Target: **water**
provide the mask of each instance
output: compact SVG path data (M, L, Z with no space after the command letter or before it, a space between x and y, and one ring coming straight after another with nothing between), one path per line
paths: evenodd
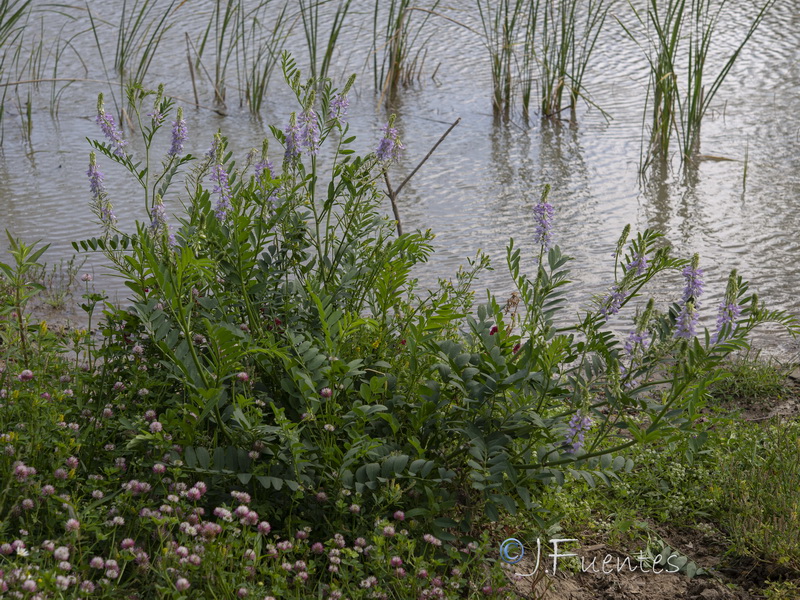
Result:
M776 4L747 46L717 96L703 124L701 154L730 160L704 160L687 173L678 168L642 179L639 166L648 69L642 50L626 35L615 19L633 27L634 19L629 4L618 1L599 40L585 82L594 102L613 117L609 121L597 110L582 106L576 125L533 122L496 123L491 114L491 80L487 52L476 32L435 16L427 23L428 51L422 78L392 106L408 149L390 176L398 184L458 116L462 121L401 194L399 205L405 230L433 228L437 253L419 277L431 285L439 277L449 277L480 248L492 257L495 268L479 280L503 301L514 288L505 268L505 246L510 236L532 254L533 208L545 183L552 184L551 202L557 207L557 243L574 258L570 310L578 310L612 283L613 247L624 225L657 228L680 257L699 251L708 281L703 318L710 327L730 269L736 267L769 306L800 314L798 246L800 182L800 43L800 2L785 0ZM93 121L97 92L112 89L103 83L77 82L64 90L55 119L49 112L49 83L35 93L31 140L24 138L21 115L28 88L20 85L21 111L9 90L0 163L0 226L27 240L42 239L50 243L48 262L73 255L70 242L99 234L88 206L88 136L99 137ZM239 105L235 64L228 69L226 116L185 105L190 137L187 150L198 156L207 150L214 132L221 129L240 158L268 134L266 122L282 126L295 106L276 69L260 121ZM355 2L336 50L331 75L343 83L349 72L359 73L350 108L351 132L358 136L357 149L373 150L388 115L373 93L371 72L367 67L371 42L371 2ZM168 93L186 99L192 98L184 32L198 45L214 3L197 1L178 10L147 75L146 85L166 84ZM77 36L59 64L59 76L107 80L93 37L85 33ZM128 228L145 214L135 185L121 170L102 164L120 223ZM752 5L743 0L729 2L714 45L709 74L745 32ZM92 12L107 20L100 26L100 40L109 69L113 59L120 2L100 0L91 3ZM86 15L76 9L74 22L50 14L43 24L48 41L86 28ZM481 29L473 2L457 0L437 10L476 31ZM95 272L95 286L123 300L125 290L93 255L87 266ZM663 307L680 296L680 278L673 276L649 289ZM303 66L307 51L300 22L296 22L285 45ZM213 106L211 85L200 73L198 83L201 105ZM797 350L789 341L764 334L761 340L784 353ZM32 39L40 26L35 15L25 35ZM214 71L212 51L203 57L208 69ZM749 154L746 187L743 180L745 151Z

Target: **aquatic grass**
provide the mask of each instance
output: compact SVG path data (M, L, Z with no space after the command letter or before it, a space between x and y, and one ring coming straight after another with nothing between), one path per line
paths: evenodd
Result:
M544 118L557 117L566 107L563 100L564 94L568 94L571 117L574 121L578 101L580 97L592 104L583 86L583 81L588 64L612 3L604 0L590 0L587 4L576 0L545 0L542 14L540 18L541 26L538 58L540 86L541 113ZM585 11L583 21L578 10Z
M240 0L227 0L226 2L216 1L214 5L214 11L201 40L197 54L197 60L199 65L207 45L211 43L214 47L215 53L214 76L212 81L215 95L215 102L225 107L226 87L226 74L231 57L236 55L241 37L240 24L242 20L243 7ZM214 35L211 39L212 28Z
M245 68L245 96L249 109L256 114L260 112L270 80L276 66L279 62L283 45L291 29L287 14L288 0L276 14L270 26L257 15L252 19L250 37L253 49L251 63ZM267 32L263 37L256 34L256 27L260 32ZM266 2L262 7L267 6Z
M49 108L52 115L56 115L61 94L76 78L58 79L59 64L65 52L70 48L86 70L83 60L72 45L73 40L85 32L81 30L65 38L63 34L66 26L77 17L67 10L76 7L60 7L56 5L45 5L38 7L12 6L6 1L3 5L2 28L0 58L0 86L4 87L0 101L0 129L9 91L13 94L22 123L22 137L29 142L33 124L34 104L34 92L38 92L42 83L48 82L52 83ZM67 22L63 23L55 36L45 31L45 21L51 19L55 14L68 18ZM34 14L40 14L38 28L31 21ZM67 82L60 87L56 86L58 81ZM20 93L20 86L25 86L25 93ZM48 43L49 36L53 38L52 43ZM53 77L45 76L50 71Z
M351 4L351 0L340 0L332 17L326 14L320 15L320 6L329 4L331 0L299 0L300 14L308 51L310 76L315 79L327 79L334 51L337 46L340 34ZM318 54L319 44L325 40L320 40L321 30L321 25L330 21L330 29L327 34L327 38L321 60Z
M25 24L29 16L32 0L0 0L0 75L5 75L10 66L16 63L20 47L19 40L23 34ZM8 88L4 87L2 97L0 101L0 142L2 142L2 126L4 119ZM9 80L6 75L4 79Z
M126 76L129 81L143 83L148 70L164 34L174 24L166 20L172 15L176 0L171 0L168 5L159 12L152 14L157 6L156 0L136 0L128 13L128 0L123 0L123 5L119 23L114 67L122 82Z
M20 33L29 14L32 0L0 0L0 48L5 49L9 44L13 42Z
M413 6L410 0L392 0L380 3L376 0L373 15L373 68L374 88L381 98L391 102L396 99L400 86L407 86L420 76L424 63L426 39L420 40L423 31L431 16L441 16L435 12L441 0L435 0L428 6ZM419 20L412 23L412 12L421 12L424 16ZM384 27L379 24L385 22Z
M532 110L534 80L538 80L539 94L538 107L543 118L556 118L569 106L573 121L580 97L595 107L584 87L583 82L590 59L612 3L605 0L595 0L585 3L574 0L534 0L528 3L517 0L503 0L496 2L476 0L483 30L484 43L488 50L491 63L493 94L492 104L494 116L509 121L516 94L520 94L523 117L528 120Z
M533 97L533 86L538 68L538 63L536 59L536 44L539 20L539 10L540 0L533 0L527 13L525 26L524 47L520 69L522 109L524 121L529 122L531 111L531 104Z
M113 70L119 82L120 97L124 97L128 82L143 82L165 33L175 24L167 19L184 4L175 7L176 0L171 0L165 9L162 4L159 11L157 0L134 0L132 7L127 0L123 0L117 31L117 40L114 55ZM105 61L105 53L99 38L98 29L101 22L96 20L87 2L86 8L99 57L107 78L112 79ZM113 102L117 103L115 94Z
M695 156L699 152L701 123L711 103L744 47L761 23L775 0L766 0L751 20L741 41L727 57L722 67L707 87L705 71L715 33L728 0L723 0L713 7L710 0L649 0L645 14L629 2L638 23L646 31L645 44L639 41L641 36L617 18L624 31L645 53L650 69L647 99L651 120L648 146L644 154L643 166L650 163L657 156L664 160L668 158L673 133L677 136L682 162ZM683 78L685 87L679 84Z
M539 7L539 0L529 3L523 0L502 0L495 2L477 0L477 6L483 29L485 45L490 55L493 92L492 101L493 115L508 122L511 113L516 65L515 50L519 33L519 25L525 20L526 27L525 56L526 62L532 55L528 53L528 49L533 47L536 31L536 23ZM523 101L529 100L530 94L523 93ZM530 79L526 77L529 87ZM527 6L528 12L524 14Z

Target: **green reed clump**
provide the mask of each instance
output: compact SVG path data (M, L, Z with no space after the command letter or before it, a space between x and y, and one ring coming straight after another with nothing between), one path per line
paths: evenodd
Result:
M413 6L411 0L392 0L380 3L376 0L373 16L373 70L375 91L390 102L396 98L400 87L407 87L420 77L426 54L425 46L427 39L421 39L423 30L441 1L434 0L427 6ZM415 21L413 17L415 13L421 13L422 17ZM385 23L384 27L379 26L381 22Z
M517 54L516 50L520 24L527 19L525 51L524 55L527 60L531 55L527 50L532 48L536 30L536 21L538 14L539 0L530 3L522 0L502 0L496 3L487 1L485 3L478 0L477 5L483 27L484 41L490 56L493 88L492 106L495 117L502 117L504 121L509 121L514 90L516 84ZM527 103L530 98L530 78L525 78L526 87L523 93L523 110L527 112Z
M505 0L498 3L477 1L485 42L492 66L493 98L492 103L495 116L509 121L515 97L520 94L523 116L527 119L531 113L533 98L533 82L538 79L539 93L539 108L543 118L557 117L566 107L563 98L567 98L573 120L580 97L589 102L583 83L588 64L612 3L601 0L593 0L587 4L572 0L536 0L529 2Z
M583 85L583 80L588 64L612 3L601 0L590 0L587 4L576 0L544 0L543 13L540 19L541 25L538 60L540 80L540 94L542 117L551 117L559 115L565 107L563 101L564 94L568 95L571 114L573 119L580 97L588 100Z
M269 83L275 68L279 63L283 45L290 30L287 14L288 1L279 9L273 9L267 2L260 6L252 18L247 19L250 23L249 39L251 46L251 52L248 59L246 45L243 60L245 68L245 96L248 106L253 113L258 114L261 109ZM268 14L271 18L268 22Z
M300 0L300 13L309 54L310 70L311 77L317 79L324 79L328 77L332 59L338 43L339 37L351 4L351 0L340 0L332 17L327 14L320 15L320 6L330 3L325 0ZM326 41L320 39L320 25L330 22L330 28L328 32ZM320 62L318 51L324 41L323 51Z
M208 45L212 46L214 51L214 69L213 74L210 78L214 91L215 102L225 107L226 89L226 77L229 64L232 58L236 60L240 43L242 38L242 29L245 25L244 10L241 0L227 0L224 2L218 1L214 3L214 10L199 44L197 55L197 66L202 66L202 57Z
M646 32L645 43L640 43L641 35L620 22L625 31L644 51L650 67L650 74L647 103L651 111L649 139L645 163L657 157L663 160L668 157L673 133L677 136L683 162L699 152L701 123L712 101L743 49L765 17L774 0L764 2L751 19L741 41L727 57L722 67L709 84L706 69L716 30L728 4L727 0L713 3L709 0L669 0L665 2L649 0L645 13L631 5L637 21Z
M132 4L127 0L123 0L117 31L117 41L114 53L113 70L119 81L120 98L124 96L124 91L130 82L143 82L165 33L175 24L170 18L183 4L176 6L176 0L172 0L167 4L163 3L159 4L156 0L134 0ZM109 79L104 50L100 42L98 31L99 24L96 20L91 8L87 5L90 27L100 59Z
M17 63L21 45L19 42L23 34L24 26L28 19L31 6L31 0L0 0L0 79L4 83L9 79L8 71ZM2 98L0 98L0 125L2 125L5 109L5 104L8 91L8 86L3 86Z

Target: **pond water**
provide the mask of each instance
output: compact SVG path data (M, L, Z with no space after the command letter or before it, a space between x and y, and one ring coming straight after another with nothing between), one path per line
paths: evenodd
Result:
M704 160L686 172L679 167L642 177L639 169L648 72L644 52L624 32L619 22L634 27L634 15L628 2L616 2L600 36L584 82L594 102L611 116L582 104L575 124L521 120L498 124L492 116L490 65L474 1L456 0L439 6L426 24L427 56L419 81L404 90L391 108L408 149L390 174L395 182L406 176L456 117L462 121L404 190L398 202L405 230L431 228L437 234L434 260L418 275L428 284L449 276L480 248L492 257L495 268L479 280L503 301L514 289L505 267L505 246L510 236L532 254L533 208L545 183L552 185L551 201L556 207L556 239L564 252L575 257L570 309L578 310L612 283L612 249L624 225L658 229L679 256L699 252L708 282L702 317L710 328L730 269L736 267L769 305L800 315L800 215L800 93L800 1L782 0L773 7L731 71L703 124L700 154L731 160ZM98 22L98 40L104 51L102 61L83 4L59 13L34 11L25 32L28 41L44 36L46 43L78 33L58 63L58 76L96 80L73 83L62 93L56 116L50 109L50 83L43 83L33 96L31 136L24 135L24 115L28 86L8 87L0 164L0 226L29 241L41 239L52 245L45 257L51 264L74 254L70 242L99 234L89 208L87 136L99 137L94 118L97 92L110 92L105 67L112 68L121 1L95 0L89 5ZM190 137L187 150L198 156L207 150L214 132L221 129L240 158L269 134L267 124L284 125L294 105L278 69L273 76L260 120L241 105L234 60L229 63L224 114L191 106L192 84L187 61L186 32L196 46L212 16L214 1L191 0L170 17L171 25L147 73L145 85L165 84L167 93L184 99ZM340 36L330 75L342 83L352 71L358 74L350 109L351 132L358 136L357 149L373 150L389 113L374 93L370 59L373 3L353 2ZM743 0L728 1L712 50L710 75L745 33L753 3ZM128 228L144 214L136 187L123 172L102 164L120 225ZM124 300L124 289L93 255L85 268L94 270L96 287ZM307 46L300 21L296 19L284 47L307 65ZM679 276L656 284L650 291L664 306L681 295ZM214 106L212 87L202 71L196 74L200 105ZM761 339L787 353L798 347L764 333ZM212 48L202 58L210 72L215 62ZM3 73L6 81L29 78L25 73ZM170 198L167 207L179 207L178 198ZM330 19L322 19L322 33L330 26ZM338 3L328 3L321 10L330 12Z

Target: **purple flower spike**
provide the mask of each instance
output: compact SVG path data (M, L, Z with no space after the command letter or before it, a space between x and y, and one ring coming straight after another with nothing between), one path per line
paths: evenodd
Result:
M182 108L178 108L176 121L173 122L172 137L172 144L167 156L172 157L177 156L181 154L188 135L186 123L183 117L183 112Z
M300 127L297 123L296 115L292 112L290 123L284 131L285 133L285 160L292 162L299 157L301 153L301 148L303 141Z
M346 95L336 93L330 101L329 112L329 118L332 120L336 120L340 125L344 125L346 122L345 118L349 107L349 101Z
M90 189L93 195L95 201L99 200L101 195L105 192L105 190L103 182L104 176L97 166L95 153L93 151L90 155L90 165L87 174L90 184Z
M120 157L124 156L124 146L128 144L122 137L122 133L116 126L113 116L105 111L103 101L103 96L101 93L98 98L98 113L96 119L97 124L98 124L106 137L115 147L114 154Z
M213 192L219 194L219 199L215 208L215 216L220 221L224 221L231 208L231 193L226 170L222 164L218 164L213 167L210 179L217 184L214 188Z
M687 265L682 271L685 281L685 286L682 300L685 303L692 299L694 300L694 307L698 309L699 305L698 299L703 292L704 281L703 283L703 270L698 268L699 262L699 255L695 254L690 265Z
M638 276L642 275L648 268L648 262L646 254L642 253L636 253L632 262L627 265L626 270L627 271L635 270L635 275ZM702 274L702 271L699 273Z
M302 125L302 129L300 132L301 145L306 148L307 153L312 156L317 154L320 146L320 136L318 118L316 112L310 108L302 112L299 116L299 120Z
M583 447L584 443L585 433L592 427L592 419L587 415L582 415L579 410L572 417L569 423L567 431L565 435L565 444L573 446L566 451L572 454L576 453Z
M87 173L93 198L92 201L92 210L97 215L105 229L108 230L116 224L117 219L113 211L113 208L107 197L106 191L103 182L104 176L97 167L96 156L94 152L90 152L90 164Z
M640 333L636 331L631 331L624 345L625 351L628 356L633 356L635 352L637 345L642 348L643 352L647 350L651 342L650 335L646 330Z
M621 307L622 303L627 299L628 293L617 285L612 290L606 298L601 301L600 307L600 311L603 317L607 318L611 315L617 314Z
M711 343L714 344L725 339L725 336L720 337L722 330L725 325L731 325L732 328L735 328L736 322L741 313L741 307L734 303L729 303L724 301L720 304L718 314L716 331L711 339Z
M689 339L693 338L696 334L696 327L699 315L693 302L691 301L685 303L676 320L676 337L680 338Z
M730 275L728 281L725 297L719 306L716 330L711 339L712 345L724 340L726 336L720 337L723 329L726 325L730 325L730 334L736 329L736 322L741 313L742 307L737 304L737 300L739 295L739 288L737 271L733 270Z
M382 128L383 136L376 150L376 155L379 160L383 162L393 162L398 160L400 153L405 147L399 139L399 131L393 126L394 118L393 116L388 123Z
M255 165L254 169L255 173L256 179L260 179L263 173L266 171L269 173L270 178L275 179L274 171L274 167L272 162L267 159L263 159Z
M162 202L158 202L153 208L151 212L152 221L151 222L151 230L153 234L157 234L161 229L166 227L166 213Z
M542 246L545 251L550 249L552 242L552 223L554 215L554 208L549 202L543 201L534 206L534 214L536 225L534 236L534 244Z

